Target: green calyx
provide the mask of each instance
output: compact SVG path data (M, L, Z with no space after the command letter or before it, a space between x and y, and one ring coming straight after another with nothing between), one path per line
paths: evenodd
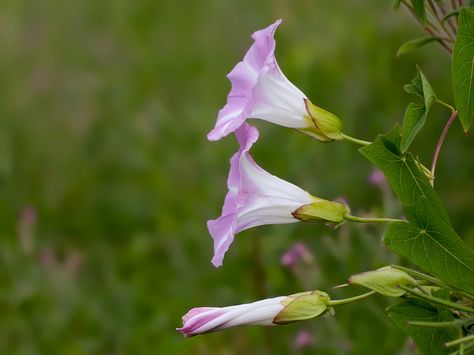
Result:
M417 282L410 275L403 271L388 266L380 269L361 273L350 277L349 282L351 284L355 284L363 286L389 297L399 297L404 295L407 292L399 286L413 288L417 286Z
M336 228L344 222L344 217L350 212L348 206L338 201L331 201L315 198L315 202L302 206L293 212L292 215L297 219L307 222L313 222L322 223L329 227Z
M274 318L273 323L279 325L291 323L296 321L305 320L324 315L333 315L333 309L328 306L330 299L329 294L318 290L311 291L294 294L287 297L282 302L284 309L278 313L278 315Z
M304 117L308 124L308 127L299 129L301 132L311 136L320 141L325 142L330 142L334 140L343 140L342 131L343 126L341 120L337 116L313 104L307 99L305 99L305 104L308 115Z

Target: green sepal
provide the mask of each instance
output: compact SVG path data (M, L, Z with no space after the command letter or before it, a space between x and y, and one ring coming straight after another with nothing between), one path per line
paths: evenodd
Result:
M349 212L349 207L339 201L331 201L320 199L316 199L316 201L310 204L304 205L291 213L297 219L306 222L313 222L322 223L329 227L336 228L344 222L344 218Z
M309 123L309 121L313 124L309 124L307 128L299 129L302 132L313 136L319 140L327 142L334 140L342 140L343 138L342 133L343 125L341 120L335 115L313 104L307 99L305 99L305 104L308 115L306 118Z
M307 124L307 127L303 128L299 128L296 130L316 139L317 140L321 142L328 143L333 141L334 140L324 135L316 126L311 116L307 115L304 117Z
M274 318L273 323L279 325L291 323L297 321L311 319L325 314L328 310L328 305L330 298L328 294L318 290L313 291L308 291L291 295L282 301L282 304L286 307ZM329 316L332 311L329 312Z

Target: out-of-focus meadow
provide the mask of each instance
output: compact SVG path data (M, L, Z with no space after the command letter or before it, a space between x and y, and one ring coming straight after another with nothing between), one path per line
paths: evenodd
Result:
M241 328L185 340L175 329L188 308L205 305L222 306L320 288L339 298L362 292L357 288L330 289L346 282L347 276L399 260L380 243L383 228L347 224L334 231L319 225L299 224L262 227L240 233L220 269L211 266L212 244L205 221L219 215L226 188L228 161L237 146L233 137L212 144L205 139L230 88L225 76L251 45L250 34L280 18L284 20L277 33L277 56L284 73L318 105L341 116L348 134L369 140L402 120L405 107L411 100L401 87L414 76L418 62L440 97L451 103L449 57L434 44L400 58L394 57L399 44L422 33L406 11L392 12L390 1L369 0L359 1L292 0L264 1L238 0L166 1L162 0L110 1L10 0L0 4L0 354L406 354L414 349L383 313L389 301L381 297L338 308L336 317L271 328ZM261 138L253 150L256 161L269 171L323 198L346 198L354 213L396 217L402 212L385 185L376 186L369 181L371 167L350 142L322 144L288 129L260 122ZM464 137L457 122L449 134L438 165L436 185L461 236L474 245L473 208L473 139ZM412 150L429 166L433 149L449 112L437 107ZM296 242L304 242L314 255L289 268L281 263L281 255Z

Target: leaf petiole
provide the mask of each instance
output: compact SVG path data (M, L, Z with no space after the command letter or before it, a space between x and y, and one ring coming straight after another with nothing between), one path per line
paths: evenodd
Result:
M423 327L440 328L454 327L458 327L474 322L474 318L470 318L468 319L464 319L445 322L436 322L414 321L408 321L407 324L415 326Z
M455 303L435 297L421 293L405 286L401 285L399 285L400 288L413 295L417 297L425 300L429 302L437 304L453 309L457 309L457 310L474 314L474 309Z
M460 338L450 342L445 343L445 346L448 347L454 346L457 345L463 344L470 341L474 341L474 334L472 334L465 337Z
M437 99L436 102L449 109L453 112L454 111L456 111L455 107L454 107L451 105L441 100Z
M459 289L454 288L440 280L434 277L420 272L412 269L397 265L391 265L391 267L395 268L427 281L430 282L435 285L445 288L449 289L453 292L459 295L474 301L474 296L471 295L463 291L457 290Z

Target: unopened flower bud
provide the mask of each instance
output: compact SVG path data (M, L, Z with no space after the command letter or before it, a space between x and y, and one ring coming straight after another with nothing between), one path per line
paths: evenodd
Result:
M330 227L336 228L344 222L344 218L349 212L348 206L338 201L332 201L316 198L313 203L304 205L300 207L292 213L294 217L302 221L322 223Z
M225 307L200 307L191 309L187 314L182 317L183 327L176 329L187 337L193 336L205 333L209 333L228 328L243 325L274 325L273 320L285 306L282 301L287 298L283 296L261 300L256 302Z
M300 320L304 320L316 317L322 315L333 315L333 310L330 306L328 309L329 297L326 293L319 291L310 291L293 295L270 298L251 303L225 307L220 308L216 307L201 307L191 309L187 314L182 317L183 327L176 329L187 337L213 332L224 329L244 325L261 325L265 326L286 324Z
M410 275L403 271L388 266L380 269L361 273L350 277L349 283L364 286L386 296L393 297L399 297L405 294L406 291L400 288L399 286L415 287L418 283Z

